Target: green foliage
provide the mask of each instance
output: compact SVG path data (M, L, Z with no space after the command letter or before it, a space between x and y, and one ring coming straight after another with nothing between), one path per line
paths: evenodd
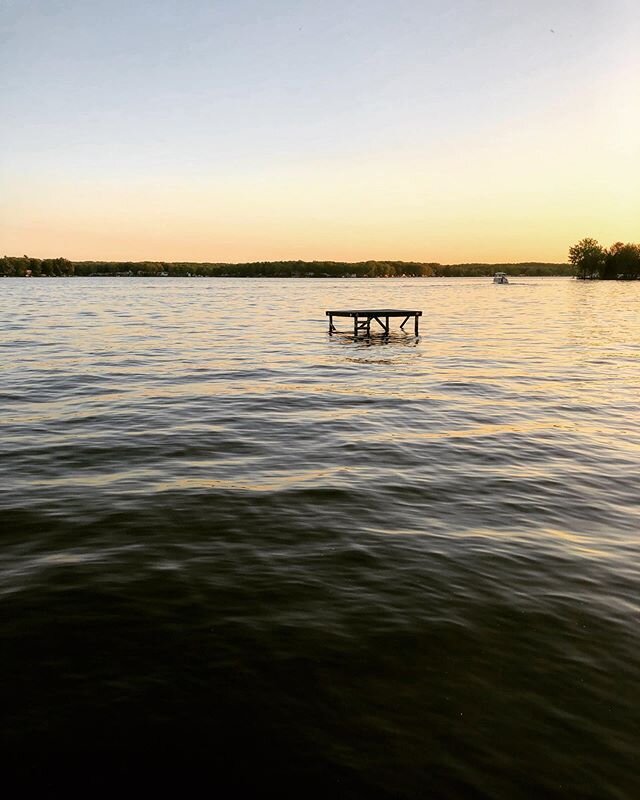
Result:
M0 277L64 277L68 276L113 277L215 277L318 278L469 277L489 277L499 270L510 276L576 276L582 279L640 279L640 245L618 242L607 249L602 248L596 240L586 237L570 248L568 264L536 262L489 264L485 263L469 263L446 265L433 262L379 261L347 262L325 261L288 261L233 263L155 262L119 262L97 261L72 262L65 258L41 259L24 256L5 256L0 259Z
M640 278L640 245L628 243L626 244L619 242L614 244L605 252L604 267L601 276L604 279L620 279L631 280Z
M369 278L418 277L452 277L465 276L480 277L492 275L499 270L511 275L540 276L545 275L573 275L570 265L532 262L516 264L465 264L447 265L431 262L377 261L352 262L318 261L309 262L301 261L256 262L232 264L228 263L158 262L108 262L104 261L72 262L62 258L54 259L40 259L6 256L0 260L0 275L9 276L77 276L133 277L137 276L154 277L168 276L185 277L263 277L332 278L355 277Z
M603 249L595 239L589 238L585 238L569 248L569 261L575 268L577 277L581 279L591 279L600 276L604 263L604 258L605 254Z
M576 277L583 279L594 279L613 280L617 279L632 280L640 278L640 245L636 244L617 242L607 249L602 248L595 239L585 238L569 249L569 260L576 270Z
M532 277L555 276L570 276L574 274L573 268L567 264L563 264L540 262L525 262L523 263L498 263L494 264L480 263L468 263L449 265L439 265L435 273L436 277L491 277L499 270L510 276Z
M74 264L68 260L63 258L49 259L43 259L33 258L25 255L21 257L4 256L0 261L0 276L15 277L68 276L74 274Z

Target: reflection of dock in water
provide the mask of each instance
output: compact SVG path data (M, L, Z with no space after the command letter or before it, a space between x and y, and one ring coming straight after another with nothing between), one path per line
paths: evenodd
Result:
M382 329L387 337L390 331L390 318L404 318L400 326L402 330L410 319L414 319L414 330L415 336L419 336L419 319L422 315L422 310L376 309L358 309L356 310L328 310L325 315L329 317L329 335L337 331L333 323L333 317L344 317L353 319L353 334L355 338L362 334L371 337L371 324L374 320Z

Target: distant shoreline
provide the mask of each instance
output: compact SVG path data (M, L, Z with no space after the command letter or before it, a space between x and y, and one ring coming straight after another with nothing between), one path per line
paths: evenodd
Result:
M288 261L235 263L195 262L153 262L70 261L64 258L40 259L27 256L17 257L6 256L0 260L0 276L7 277L263 277L286 278L392 278L415 277L489 277L499 270L510 276L531 277L556 276L574 276L576 271L574 265L543 262L496 263L472 263L445 265L432 262L377 261L349 262L321 261Z

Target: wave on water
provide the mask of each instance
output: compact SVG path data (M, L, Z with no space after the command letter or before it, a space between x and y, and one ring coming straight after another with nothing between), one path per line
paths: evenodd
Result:
M14 777L52 787L74 783L79 765L92 768L94 790L142 779L148 788L206 788L212 794L268 792L351 798L578 798L632 800L638 796L640 536L637 411L640 333L620 288L553 279L527 282L514 294L473 278L443 284L434 280L166 281L94 279L7 281L0 302L0 351L5 355L2 391L4 453L0 465L3 752ZM422 333L361 341L327 334L325 308L363 304L424 307Z

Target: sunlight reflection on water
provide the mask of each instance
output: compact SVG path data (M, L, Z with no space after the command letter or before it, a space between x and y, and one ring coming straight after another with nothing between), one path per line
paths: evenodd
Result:
M4 546L0 561L0 592L6 601L3 707L10 721L2 740L10 752L71 752L81 742L90 755L119 749L139 755L163 740L175 752L206 758L218 751L217 769L228 775L238 741L253 771L245 780L253 790L282 776L335 794L335 775L347 797L637 797L639 789L635 764L638 725L640 493L637 400L640 389L640 284L584 284L565 279L528 279L498 288L488 279L292 280L94 279L3 280L0 301L1 398L4 451L0 466L0 508ZM414 307L423 309L420 339L398 333L364 342L328 333L325 309L340 307Z

